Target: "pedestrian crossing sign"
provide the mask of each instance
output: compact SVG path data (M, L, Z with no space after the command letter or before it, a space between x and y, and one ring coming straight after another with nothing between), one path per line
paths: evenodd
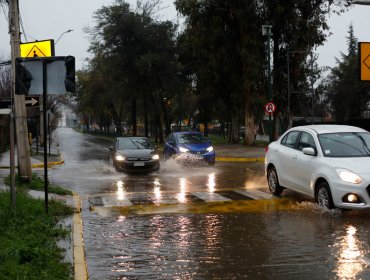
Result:
M54 40L50 39L50 40L37 41L24 43L21 43L20 46L21 57L24 58L48 57L55 56L54 47Z
M359 61L360 77L360 81L370 81L370 42L360 42L358 43L359 53Z

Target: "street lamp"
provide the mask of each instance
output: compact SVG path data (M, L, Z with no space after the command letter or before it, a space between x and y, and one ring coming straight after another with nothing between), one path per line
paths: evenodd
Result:
M272 90L271 71L271 44L270 39L272 34L271 32L272 26L270 25L263 25L262 28L262 34L263 36L267 35L267 45L268 51L267 55L268 71L268 100L271 101L272 101ZM272 123L271 114L269 114L269 144L272 140Z
M59 37L55 42L54 44L55 46L64 34L74 31L71 29L68 30L62 33Z

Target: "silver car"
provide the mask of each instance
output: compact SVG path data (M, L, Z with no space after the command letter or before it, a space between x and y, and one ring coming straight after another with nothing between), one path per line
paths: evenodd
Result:
M357 209L370 208L370 132L357 127L340 125L310 125L292 128L286 132L276 141L269 144L265 159L265 170L269 188L272 194L279 195L283 192L284 188L290 189L311 196L321 206L327 209L338 208Z
M115 139L113 146L108 148L110 152L109 158L113 165L117 171L132 172L148 172L155 171L159 170L160 166L160 158L154 147L148 138L144 137L119 137Z

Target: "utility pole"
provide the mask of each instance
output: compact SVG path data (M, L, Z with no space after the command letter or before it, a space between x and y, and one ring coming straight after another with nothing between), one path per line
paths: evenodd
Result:
M18 168L18 173L21 178L28 181L32 180L32 173L30 155L30 149L28 141L28 137L27 120L25 102L25 96L16 94L15 90L16 80L16 67L15 62L16 58L20 56L20 37L19 14L19 4L18 0L9 0L9 30L11 38L11 65L12 63L11 71L12 85L11 94L13 99L14 105L15 129L17 144Z

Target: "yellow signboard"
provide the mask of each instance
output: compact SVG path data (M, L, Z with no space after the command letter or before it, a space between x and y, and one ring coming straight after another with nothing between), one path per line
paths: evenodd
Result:
M38 41L25 43L21 43L20 46L21 57L24 58L45 57L55 56L54 49L54 40L44 40L42 41Z
M359 54L360 80L363 81L370 81L370 42L359 42Z

